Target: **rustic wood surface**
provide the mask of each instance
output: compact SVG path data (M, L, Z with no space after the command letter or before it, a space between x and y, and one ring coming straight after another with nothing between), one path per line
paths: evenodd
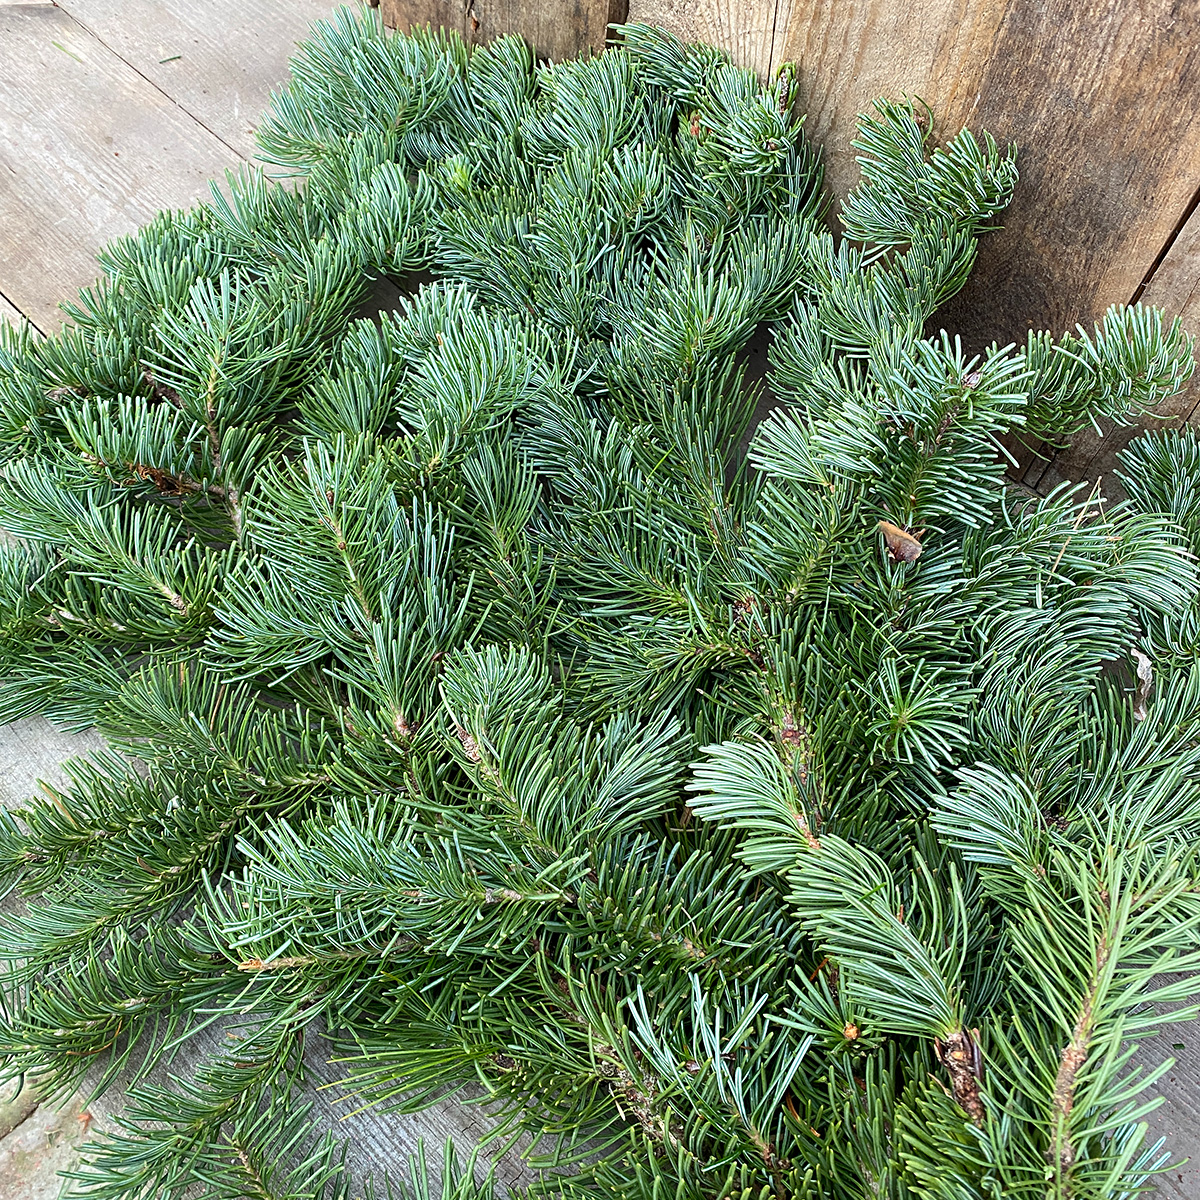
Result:
M944 69L938 92L947 92L944 127L951 134L966 122L1020 147L1021 182L1001 233L984 242L975 276L946 312L947 323L976 341L1022 339L1030 325L1060 331L1098 319L1111 304L1130 301L1150 274L1200 185L1200 0L1118 0L1102 9L1070 0L1008 2L995 35L986 40L988 56L977 76L977 103L959 82L955 91L946 87ZM982 59L982 46L970 54L973 63Z
M1199 207L1193 211L1140 297L1142 302L1163 308L1166 313L1180 316L1186 328L1200 339L1200 211ZM1092 481L1100 477L1106 481L1105 492L1115 491L1113 472L1118 466L1117 455L1142 427L1114 428L1106 424L1102 437L1090 430L1078 436L1069 450L1047 465L1035 484L1043 492L1063 479ZM1199 369L1183 392L1167 400L1157 411L1161 420L1144 422L1151 428L1177 426L1185 422L1200 423L1200 373Z
M209 181L254 155L253 129L273 89L285 80L288 59L312 22L332 11L330 0L261 0L251 7L234 0L206 0L201 6L178 0L69 0L59 7L42 0L0 0L0 295L44 332L62 324L57 305L95 277L94 253L111 238L134 230L162 208L183 207L207 196Z
M770 78L781 64L788 59L785 48L793 10L802 6L795 0L629 0L628 21L660 25L687 41L702 41L724 48L738 65L752 68L764 78ZM838 0L837 4L813 5L813 8L841 8L847 0ZM850 0L849 7L854 7L854 0Z
M977 345L1022 338L1031 325L1059 331L1101 316L1109 305L1129 300L1143 283L1200 186L1200 0L1116 0L1101 6L1070 0L846 0L837 4L804 5L786 0L699 0L689 3L631 0L629 20L656 20L686 37L702 37L728 49L735 60L767 74L785 60L798 63L809 132L826 151L828 179L835 194L843 195L858 179L851 143L856 117L878 96L917 95L932 105L940 134L948 137L966 125L1020 146L1021 183L1003 232L985 241L973 281L947 312L946 323Z
M0 181L0 293L44 331L62 323L56 305L96 277L94 253L111 238L134 230L161 209L187 205L207 193L209 180L237 162L237 155L80 25L67 10L58 7L14 6L0 8Z
M405 31L425 26L442 27L459 32L469 44L477 44L505 34L520 34L531 44L539 58L561 61L604 48L609 24L624 21L629 0L380 0L380 9L385 25Z
M4 296L0 295L0 323L17 323L24 319L21 314Z
M1089 327L1111 305L1141 297L1200 327L1195 281L1200 280L1200 232L1195 218L1178 232L1200 189L1200 0L1113 0L1104 6L1069 0L852 0L820 5L774 0L631 0L629 19L656 21L687 39L709 40L727 49L736 61L769 76L784 61L798 62L808 131L825 150L828 182L838 197L853 187L859 174L851 146L856 118L878 96L919 95L933 107L939 137L951 136L964 126L990 130L1001 142L1018 144L1021 181L1002 231L985 238L973 279L937 318L977 351L992 341L1021 343L1030 327L1062 332L1081 322ZM1135 431L1119 431L1102 452L1096 435L1082 436L1069 456L1021 454L1017 477L1043 491L1063 478L1081 479L1111 470L1113 455ZM1193 413L1199 396L1194 388L1163 411Z
M294 45L310 24L330 14L333 0L205 0L201 3L178 0L63 0L64 7L108 48L240 156L247 159L255 157L254 130L268 102L270 90L284 80Z

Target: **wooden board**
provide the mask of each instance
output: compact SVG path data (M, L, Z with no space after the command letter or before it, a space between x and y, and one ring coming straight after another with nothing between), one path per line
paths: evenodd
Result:
M738 65L753 68L763 79L769 79L781 63L785 61L784 50L793 9L798 7L798 0L629 0L628 21L659 25L689 42L707 42L725 49ZM846 1L839 0L838 8Z
M1090 430L1078 436L1070 449L1051 462L1038 480L1039 490L1044 491L1063 479L1092 481L1099 477L1105 479L1105 493L1117 493L1113 471L1118 467L1117 454L1145 428L1167 428L1189 421L1200 424L1200 370L1199 366L1189 384L1181 393L1165 401L1155 413L1161 420L1150 419L1135 426L1114 428L1107 422L1101 436ZM1200 341L1200 207L1188 219L1141 296L1142 302L1162 308L1168 316L1180 315L1188 331Z
M1066 0L1019 0L1008 5L978 84L978 104L959 91L948 108L954 124L965 119L1021 146L1021 184L1002 233L985 240L974 277L946 312L947 327L961 331L977 346L989 340L1021 340L1031 325L1057 332L1098 319L1111 304L1127 302L1138 290L1200 185L1200 37L1200 0L1119 0L1098 10Z
M288 61L313 22L329 16L336 4L332 0L205 0L200 4L177 0L61 0L68 12L101 42L241 156L248 159L255 155L254 129L268 102L270 91L286 81Z
M21 322L25 319L21 313L2 295L0 295L0 323L8 323L17 324Z
M877 95L919 95L933 105L940 135L953 135L965 124L1019 144L1022 182L1004 230L985 242L975 280L947 312L947 324L976 346L1022 338L1031 325L1060 331L1097 318L1111 304L1128 300L1139 286L1200 183L1200 36L1200 0L1116 0L1099 8L1070 0L852 0L816 5L787 0L699 0L662 5L654 0L631 0L630 19L657 21L687 37L701 37L729 49L735 59L766 73L788 60L798 62L810 132L827 151L828 177L834 193L842 196L858 176L850 147L856 117Z
M0 292L41 329L53 329L62 322L56 304L95 278L94 253L109 238L134 230L161 209L187 205L207 194L208 182L237 161L235 153L111 52L59 7L8 6L0 9L0 180Z
M975 275L937 319L976 352L992 341L1021 343L1030 327L1062 331L1097 320L1111 304L1130 301L1146 281L1200 186L1200 0L1115 0L1099 8L1067 0L845 0L836 4L807 5L788 0L631 0L630 19L660 23L689 40L708 40L727 49L735 60L769 77L784 60L798 62L808 131L825 152L828 182L835 196L844 196L859 178L852 148L856 118L878 96L919 95L933 106L939 138L953 136L964 125L1019 145L1021 181L1003 230L984 239ZM1016 477L1043 489L1095 457L1098 440L1092 435L1067 461L1020 452ZM1156 291L1152 283L1145 298L1173 310L1183 304L1177 286Z
M458 31L469 44L477 44L505 34L518 33L533 46L539 58L560 61L604 48L609 24L624 21L629 0L381 0L380 7L384 22L391 27L405 30L429 25Z

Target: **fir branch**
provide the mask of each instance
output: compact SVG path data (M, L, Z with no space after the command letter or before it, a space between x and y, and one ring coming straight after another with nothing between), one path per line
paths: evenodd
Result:
M553 1136L542 1191L587 1197L893 1195L1132 1195L1155 1167L1140 1126L1156 1074L1130 1070L1131 1039L1160 1028L1167 1004L1192 1013L1199 974L1200 458L1190 434L1138 439L1122 458L1127 504L1072 491L1020 498L1004 483L1002 445L1016 436L1060 444L1088 424L1135 419L1187 382L1192 341L1156 309L1114 308L1094 329L969 356L950 333L926 336L939 306L962 287L1017 183L1012 152L967 130L938 147L921 103L882 101L859 124L862 180L829 228L818 154L803 136L794 68L764 84L717 52L638 25L593 59L542 66L516 37L479 47L431 30L391 36L369 10L319 24L258 131L264 156L304 186L242 170L191 211L167 213L109 247L61 333L0 332L0 715L98 726L125 758L73 765L70 784L0 820L0 872L32 901L2 929L4 1071L43 1070L62 1089L130 1067L144 1075L110 1140L92 1149L74 1184L99 1200L350 1195L339 1147L310 1129L299 1062L306 1030L338 1037L355 1097L412 1111L481 1081L511 1130ZM239 1045L170 1080L159 1070L199 1022L237 1023ZM378 319L354 315L373 278L434 276ZM748 370L749 338L773 327L765 387ZM449 1157L441 1200L467 1200L476 1185ZM781 406L750 429L766 389ZM437 1194L419 1155L415 1193Z

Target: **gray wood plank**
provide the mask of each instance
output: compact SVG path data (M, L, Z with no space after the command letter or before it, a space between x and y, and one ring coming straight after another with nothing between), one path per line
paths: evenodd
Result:
M1157 1177L1153 1195L1160 1200L1193 1200L1200 1195L1200 1090L1196 1087L1200 1076L1200 1025L1194 1020L1166 1026L1160 1036L1148 1040L1135 1062L1149 1069L1157 1066L1168 1057L1174 1057L1176 1063L1151 1090L1151 1095L1162 1096L1164 1103L1146 1118L1149 1128L1148 1142L1165 1139L1165 1150L1171 1154L1171 1169Z
M404 1114L386 1113L377 1108L361 1109L361 1103L339 1086L348 1074L341 1063L330 1060L335 1048L313 1028L306 1032L306 1080L302 1090L303 1099L313 1103L311 1121L314 1134L330 1130L334 1137L347 1143L346 1166L357 1184L351 1195L362 1196L362 1183L369 1174L379 1185L385 1173L393 1178L407 1178L409 1160L423 1141L428 1165L439 1180L443 1144L452 1139L462 1162L499 1123L477 1100L482 1091L476 1086L420 1112ZM202 1061L229 1050L231 1038L238 1036L231 1022L221 1021L197 1032L181 1044L173 1055L150 1073L149 1080L170 1087L170 1076L187 1079ZM99 1136L116 1131L115 1118L122 1110L125 1092L134 1072L126 1070L110 1089L87 1105L92 1120L89 1132ZM502 1190L527 1186L537 1179L514 1148L500 1158L484 1149L480 1154L475 1174L481 1179L493 1162Z
M1117 454L1145 429L1176 428L1186 423L1200 424L1200 374L1199 370L1180 393L1166 399L1150 417L1132 426L1115 428L1111 422L1102 423L1102 436L1089 429L1078 436L1069 450L1057 458L1039 482L1039 490L1044 491L1055 478L1088 479L1105 476L1105 494L1121 495L1112 472L1118 467ZM1162 262L1140 296L1145 304L1162 308L1167 322L1179 314L1185 329L1194 335L1200 334L1200 209L1196 209L1180 228Z
M137 228L160 209L185 206L207 194L207 182L238 161L237 155L182 109L100 43L61 8L7 6L0 9L0 247L0 292L44 330L62 324L56 304L95 278L94 253L104 242Z
M506 34L519 34L532 46L537 57L559 62L603 50L609 24L624 22L628 8L627 0L467 0L381 0L380 9L385 25L406 31L428 25L458 31L469 45L479 45Z
M0 725L0 805L12 808L42 794L40 784L45 783L53 787L63 787L68 782L61 765L69 758L84 756L105 749L106 743L94 729L75 734L57 727L40 717L32 717L7 725Z
M21 313L2 295L0 295L0 324L7 323L17 324L25 319Z
M331 1129L336 1137L348 1139L347 1166L359 1182L370 1173L379 1183L385 1170L392 1177L407 1175L407 1160L415 1153L419 1140L424 1142L427 1159L440 1179L440 1158L444 1141L453 1140L461 1162L495 1129L499 1121L479 1102L484 1090L477 1084L418 1113L389 1114L376 1108L358 1111L362 1103L342 1086L348 1074L344 1065L332 1059L333 1047L322 1038L314 1038L306 1059L317 1127ZM521 1156L521 1150L528 1147L530 1139L525 1137L502 1157L495 1157L496 1146L481 1151L476 1173L478 1178L494 1163L498 1180L505 1189L526 1188L538 1178Z
M255 156L253 132L273 90L286 79L288 59L313 22L329 16L336 4L328 0L206 0L201 4L180 0L62 0L63 7L101 42L244 158Z
M0 1142L0 1200L59 1200L63 1184L55 1172L73 1168L77 1162L77 1148L89 1126L77 1099L63 1106L42 1105L29 1112Z

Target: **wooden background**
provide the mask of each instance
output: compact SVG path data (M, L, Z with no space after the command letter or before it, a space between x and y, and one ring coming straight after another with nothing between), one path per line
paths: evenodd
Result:
M799 64L808 131L826 151L828 181L835 194L844 195L858 178L851 147L856 117L878 96L919 95L933 107L941 137L953 136L965 125L1018 145L1021 182L1003 231L985 239L972 282L943 312L944 325L976 350L993 341L1022 341L1031 326L1059 332L1097 320L1111 304L1140 299L1182 316L1194 333L1200 329L1200 0L690 0L628 0L628 20L660 24L688 40L708 41L727 50L736 62L769 77L786 60ZM401 28L429 23L454 26L472 41L501 32L522 32L545 57L560 58L603 44L598 31L621 15L614 0L469 0L381 0L385 21ZM1116 452L1135 431L1118 430L1101 439L1088 432L1058 458L1026 458L1022 482L1043 491L1063 479L1092 479L1111 470ZM1200 419L1199 379L1164 408L1164 416Z

